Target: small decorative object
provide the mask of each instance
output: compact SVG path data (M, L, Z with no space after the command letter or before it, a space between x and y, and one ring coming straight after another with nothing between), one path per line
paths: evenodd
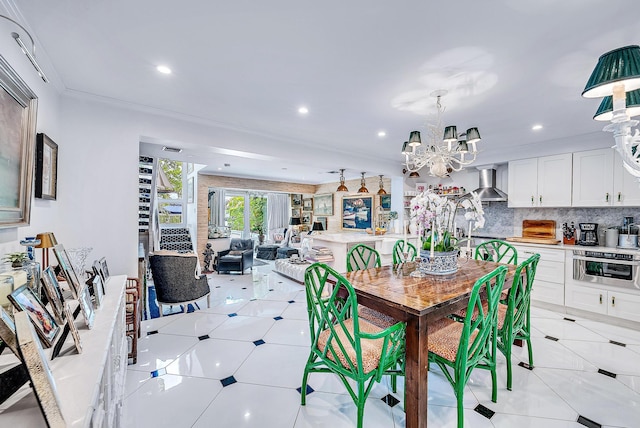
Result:
M21 268L23 263L24 262L28 260L29 260L28 255L27 253L23 252L13 252L15 253L10 253L6 255L3 259L4 261L9 262L10 262L12 267L15 268Z
M35 237L26 237L26 238L20 241L20 244L27 247L27 253L30 260L35 260L34 252L34 248L36 245L40 245L41 241Z
M18 310L27 312L45 347L49 347L53 345L54 340L60 331L60 328L51 314L36 295L26 286L22 286L12 292L8 297Z
M211 272L212 268L210 266L214 254L214 250L211 248L211 244L207 242L205 250L203 253L204 257L204 272Z
M57 196L57 173L58 145L54 142L46 135L38 132L36 140L36 166L35 193L35 197L43 199L56 200Z
M417 230L418 235L422 240L420 268L411 275L417 276L432 275L444 275L453 273L457 271L457 259L459 251L459 244L454 235L457 226L455 221L458 208L465 209L465 220L469 221L469 230L484 227L484 212L478 195L473 191L469 197L455 200L440 196L430 189L411 199L411 223ZM466 244L470 246L470 240Z
M94 308L98 310L101 306L104 294L103 293L104 288L102 282L102 278L98 275L94 275L88 282L90 283L91 287L90 291L92 291L94 302Z

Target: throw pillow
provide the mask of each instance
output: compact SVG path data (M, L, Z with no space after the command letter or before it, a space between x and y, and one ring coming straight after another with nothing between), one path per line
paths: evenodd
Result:
M243 253L243 251L237 250L233 250L228 253L230 255L242 255Z

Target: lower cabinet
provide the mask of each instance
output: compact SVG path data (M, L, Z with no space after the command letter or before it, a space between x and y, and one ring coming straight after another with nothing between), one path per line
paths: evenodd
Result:
M565 298L566 306L601 314L633 321L640 322L640 293L633 293L609 289L598 288L582 285L568 285L566 289L566 294Z
M533 300L560 305L564 305L565 295L564 285L565 265L565 251L546 248L518 246L514 245L518 253L518 262L521 263L536 253L540 254L540 260L538 264L531 294L531 299Z

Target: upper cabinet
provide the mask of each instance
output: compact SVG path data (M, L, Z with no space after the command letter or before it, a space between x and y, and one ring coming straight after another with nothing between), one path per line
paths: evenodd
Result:
M636 206L640 206L640 183L630 174L624 168L621 158L613 148L602 149L573 153L573 206L580 207Z
M508 185L508 206L513 208L518 207L571 207L572 153L520 160L509 162Z

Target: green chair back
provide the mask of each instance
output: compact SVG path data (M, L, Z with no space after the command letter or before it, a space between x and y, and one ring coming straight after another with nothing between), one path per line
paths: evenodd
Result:
M367 322L359 320L357 309L357 296L351 284L342 276L327 265L320 263L314 263L305 270L305 283L310 330L311 350L304 372L301 391L301 404L305 406L307 381L310 372L328 372L336 374L341 380L358 408L358 417L357 426L361 428L365 402L375 382L379 382L384 374L396 375L402 374L402 360L405 349L405 323L400 322L386 329L376 329L372 332L371 325L367 326L367 333L359 327ZM364 341L381 341L381 350L377 364L371 364L362 353L362 345ZM346 356L355 351L355 361ZM356 381L355 389L349 380Z
M475 252L474 258L478 260L486 260L500 263L517 264L517 250L507 242L499 240L489 240L477 246Z
M435 353L429 352L429 361L437 364L441 369L453 388L457 400L458 422L458 427L462 428L464 423L463 406L464 389L472 371L476 367L490 370L492 379L492 401L497 402L496 350L497 346L497 309L507 270L506 266L500 266L490 273L478 279L472 289L459 340L458 350L453 362Z
M530 337L531 330L530 319L530 304L531 292L540 256L539 254L535 254L517 266L513 282L508 294L506 301L506 311L503 326L498 332L498 339L497 346L506 358L507 362L507 389L511 390L512 386L512 376L511 351L514 340L519 339L527 341L529 365L533 369L533 358L532 347Z
M393 248L393 265L401 263L405 261L414 261L417 256L418 252L414 245L407 241L406 244L407 259L405 260L403 253L405 252L405 241L401 239L396 241Z
M381 267L381 259L379 254L375 249L363 244L357 244L348 251L347 256L347 270L348 272L367 269L373 267Z

